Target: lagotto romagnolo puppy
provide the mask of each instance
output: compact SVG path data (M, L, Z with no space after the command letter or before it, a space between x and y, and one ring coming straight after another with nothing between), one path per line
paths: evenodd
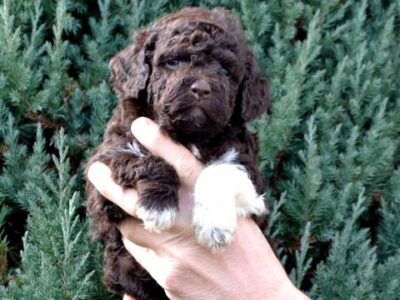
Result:
M190 149L206 166L197 180L194 193L193 226L198 242L214 251L221 249L233 240L238 216L261 216L266 210L262 195L264 189L262 176L257 170L257 159L258 149L256 137L246 129L245 123L259 116L266 111L269 101L269 90L267 82L259 71L252 50L248 45L239 22L224 9L218 8L211 10L196 8L186 8L157 20L151 27L138 31L134 43L113 57L110 63L112 85L120 101L108 125L101 145L95 150L87 165L99 160L111 167L115 181L126 188L136 188L140 199L137 214L143 220L145 228L155 232L165 230L173 226L178 212L178 197L179 181L175 170L162 159L151 154L136 141L130 130L132 121L141 116L154 119L167 134ZM105 251L104 282L113 291L134 296L141 300L154 299L167 299L163 291L138 264L125 249L115 224L128 216L123 211L103 198L88 181L87 188L88 194L87 211L92 220L91 233L93 237L105 239Z

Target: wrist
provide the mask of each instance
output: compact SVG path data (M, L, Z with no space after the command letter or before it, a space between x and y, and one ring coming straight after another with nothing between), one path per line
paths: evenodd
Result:
M258 299L263 300L267 299L276 300L311 300L293 285L279 260L276 256L272 249L259 228L253 221L245 218L239 218L238 223L239 224L236 238L231 247L237 251L235 257L241 259L230 259L240 266L240 274L244 275L242 284L237 284L240 290L236 292L242 295L242 299Z

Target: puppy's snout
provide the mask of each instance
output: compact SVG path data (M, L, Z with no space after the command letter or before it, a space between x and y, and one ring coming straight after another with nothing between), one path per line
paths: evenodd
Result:
M202 79L200 80L196 80L190 87L191 93L197 98L206 96L210 94L211 92L211 88L208 82Z

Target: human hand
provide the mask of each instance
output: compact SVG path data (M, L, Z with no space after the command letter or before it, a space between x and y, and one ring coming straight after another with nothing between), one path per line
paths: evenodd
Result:
M168 137L163 134L155 123L145 118L139 118L132 124L132 131L136 138L150 151L155 155L160 156L175 168L180 178L181 186L179 193L180 216L177 225L170 229L159 234L151 233L145 230L140 220L133 218L126 219L119 226L125 246L135 258L165 290L169 298L190 300L201 299L275 299L309 299L292 285L279 261L276 257L261 231L252 220L243 218L238 219L238 226L234 241L221 253L213 254L207 249L197 243L194 233L191 229L191 213L193 201L193 190L196 179L204 167L192 154L188 149L175 143ZM136 191L131 189L124 190L111 179L111 170L102 163L94 163L90 168L88 174L89 179L102 194L126 211L132 216L136 218L136 206L138 198Z

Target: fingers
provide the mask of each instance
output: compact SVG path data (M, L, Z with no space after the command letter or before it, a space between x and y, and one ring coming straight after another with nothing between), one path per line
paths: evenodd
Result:
M133 218L126 218L118 224L118 228L124 238L125 238L140 246L156 250L157 251L163 251L163 246L170 244L173 244L180 241L191 232L191 228L187 226L182 226L178 225L173 228L169 230L158 233L154 233L149 231L145 229L143 224L140 220Z
M154 154L162 158L174 167L180 179L181 184L179 205L181 213L179 223L183 224L190 219L191 205L191 192L198 176L203 168L202 163L185 147L175 142L166 135L162 133L158 125L149 119L142 117L135 120L132 125L132 131L136 138L150 151ZM125 190L113 181L111 169L104 164L99 162L95 162L89 167L88 174L88 179L103 196L117 205L132 216L137 217L136 212L138 199L138 195L136 191L132 189Z
M117 205L125 211L132 216L136 216L136 209L138 198L136 190L130 189L125 190L113 180L112 176L111 169L104 164L99 162L95 162L89 167L88 174L88 179L94 186L103 196L111 201Z
M132 254L142 267L145 268L161 287L165 287L166 280L174 266L173 260L167 257L163 257L156 254L153 250L139 246L124 237L123 242L126 248L130 254Z
M180 179L181 184L191 187L193 187L195 182L203 167L202 163L185 147L175 142L169 137L162 133L158 125L151 120L143 117L140 117L133 122L131 128L132 132L142 145L155 155L161 157L175 168Z
M156 248L156 244L158 244L157 239L160 234L156 234L149 231L145 229L143 224L140 220L132 218L126 218L118 224L118 228L124 238L129 240L140 246L148 248Z

